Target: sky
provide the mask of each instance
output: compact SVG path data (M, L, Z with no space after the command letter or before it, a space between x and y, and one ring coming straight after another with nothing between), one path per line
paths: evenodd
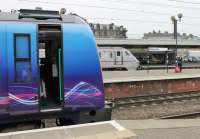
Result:
M104 24L114 23L117 25L122 25L127 28L128 32L127 33L129 38L138 38L142 37L144 33L149 32L156 31L160 30L162 32L166 31L173 32L173 25L171 20L171 16L177 16L178 12L183 14L182 22L178 22L178 32L183 33L191 33L195 35L200 36L200 0L139 0L4 0L0 5L0 9L3 11L11 11L12 8L16 10L26 8L34 9L37 5L37 7L41 7L46 10L59 10L64 7L67 11L67 13L75 13L85 18L90 22L97 23L106 23Z

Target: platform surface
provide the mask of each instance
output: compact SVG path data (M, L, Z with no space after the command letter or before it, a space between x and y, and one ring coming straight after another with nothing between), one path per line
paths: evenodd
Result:
M0 139L200 139L200 119L182 119L176 120L178 119L166 120L158 120L150 119L148 120L121 120L105 122L95 123L84 124L80 125L60 127L49 128L33 130L23 131L18 132L4 133L0 134Z
M182 69L184 70L180 73L175 73L174 70L170 70L169 69L168 74L166 70L148 70L150 71L145 70L127 71L103 71L103 77L104 83L113 83L122 82L139 81L145 81L158 80L175 79L195 78L199 78L200 76L200 69Z
M175 128L181 128L196 127L200 127L200 119L178 119L162 120L158 120L150 119L148 120L118 120L117 123L118 123L122 126L127 129L133 130L138 129L136 130L141 129L158 129Z
M0 135L0 139L108 139L120 139L134 137L135 135L134 133L126 129L115 121L110 121L106 122L92 123L86 124L70 126L56 127L51 128L39 129L23 131L14 132L6 133L1 133Z
M188 128L176 128L160 129L148 129L138 130L134 130L134 132L135 132L137 136L130 139L200 139L200 127L190 127Z
M136 136L130 139L199 139L200 137L200 119L185 119L179 120L175 119L171 120L155 120L151 119L153 120L127 120L117 121L118 123L127 129L128 129L134 132L137 136Z

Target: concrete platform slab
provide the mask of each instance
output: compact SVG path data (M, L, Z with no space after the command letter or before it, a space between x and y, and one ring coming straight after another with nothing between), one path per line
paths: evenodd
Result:
M196 127L200 127L200 119L180 119L164 120L158 120L151 119L147 120L120 120L122 121L118 120L117 122L121 125L127 129L131 130L146 129L158 129L175 128L181 128Z
M135 134L130 131L129 131L115 121L109 121L107 122L91 123L87 124L77 125L72 126L58 127L41 129L31 130L15 132L8 133L4 133L0 134L0 139L105 139L103 138L108 139L106 138L113 139L122 139L124 138L137 136Z
M67 131L73 133L73 136L77 137L82 136L86 136L98 134L104 133L105 131L109 131L111 132L116 131L116 128L112 126L112 125L108 123L109 124L104 124L96 126L97 125L89 126L88 126L76 128L67 129Z
M134 130L134 131L137 135L137 137L130 138L133 139L199 139L200 137L200 127L189 127L187 128L178 128L162 129L148 129L138 130Z
M125 131L114 132L117 136L119 138L130 138L131 137L136 136L134 133L129 130L125 130Z
M112 132L107 132L98 134L95 135L96 139L118 139L118 136Z
M78 125L73 126L59 127L35 130L6 133L0 134L0 139L42 139L46 138L49 139L129 139L170 139L195 139L199 138L200 134L200 119L184 119L160 120L151 119L147 120L123 120L104 122L88 124Z
M124 127L132 131L137 134L137 136L130 138L133 139L196 139L200 138L200 119L180 119L164 120L160 120L150 119L148 120L118 120L117 122Z

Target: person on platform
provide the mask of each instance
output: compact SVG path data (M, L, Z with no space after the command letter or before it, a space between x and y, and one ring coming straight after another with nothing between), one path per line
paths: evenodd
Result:
M179 57L179 62L180 72L182 72L182 57Z
M179 71L182 72L182 57L178 57L177 60L177 66L179 67Z

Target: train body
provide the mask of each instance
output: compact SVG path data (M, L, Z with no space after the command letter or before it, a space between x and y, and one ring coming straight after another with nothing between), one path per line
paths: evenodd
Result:
M91 30L87 23L83 19L76 15L72 14L64 15L56 11L30 10L23 9L18 12L20 13L0 13L0 95L0 123L7 123L19 120L38 119L46 116L61 117L68 116L73 113L88 112L95 111L104 107L104 94L102 76L98 54L95 39Z
M140 63L134 55L128 50L124 48L120 47L100 47L99 50L100 62L101 60L101 66L103 70L114 70L118 69L133 70L137 70L139 68L140 64Z
M200 60L200 51L198 50L188 50L187 55L185 57L186 61L189 62L199 62Z

